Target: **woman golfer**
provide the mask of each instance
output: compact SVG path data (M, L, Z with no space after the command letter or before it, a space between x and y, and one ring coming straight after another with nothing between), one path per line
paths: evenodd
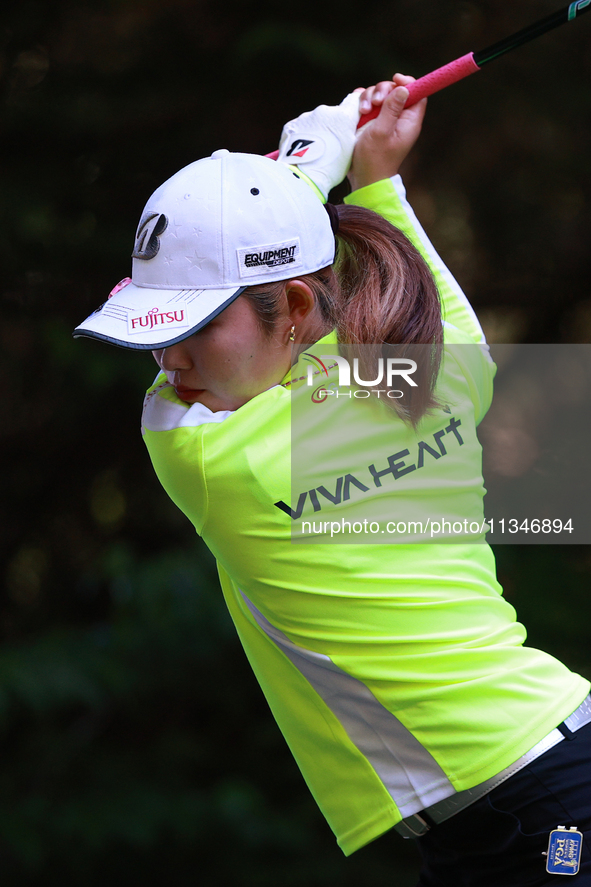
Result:
M347 98L339 108L321 107L285 127L278 160L220 151L179 171L151 196L139 224L133 255L133 273L75 333L132 349L152 350L161 371L144 399L143 432L154 467L165 489L202 535L218 562L223 593L249 660L302 773L346 855L391 829L418 841L423 857L421 887L551 884L558 874L575 874L579 884L591 885L591 848L580 840L591 824L589 797L591 793L589 683L548 655L523 645L526 633L500 591L482 517L483 483L476 427L491 402L493 369L475 313L421 230L405 197L397 169L419 134L425 103L403 110L408 79L398 77ZM326 209L321 199L348 173L353 189L343 205ZM381 104L380 115L355 139L359 112Z

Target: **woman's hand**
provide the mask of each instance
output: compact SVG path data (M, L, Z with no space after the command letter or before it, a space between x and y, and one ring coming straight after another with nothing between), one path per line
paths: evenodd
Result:
M331 189L344 180L350 167L356 139L356 134L359 117L359 89L350 94L337 106L321 105L313 111L304 113L284 126L277 161L296 166L313 182L326 200Z
M414 78L396 73L392 81L383 81L363 91L360 96L360 114L366 114L374 107L380 107L379 116L364 126L357 137L350 171L348 177L353 191L397 174L400 166L419 136L426 108L427 98L405 110L404 105L408 97L408 90L404 88L405 84L413 82Z

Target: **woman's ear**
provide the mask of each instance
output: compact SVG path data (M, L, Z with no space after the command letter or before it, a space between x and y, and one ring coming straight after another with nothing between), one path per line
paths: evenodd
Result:
M301 279L294 279L287 282L285 291L288 305L288 309L290 324L297 326L313 312L316 302L314 292L306 281Z

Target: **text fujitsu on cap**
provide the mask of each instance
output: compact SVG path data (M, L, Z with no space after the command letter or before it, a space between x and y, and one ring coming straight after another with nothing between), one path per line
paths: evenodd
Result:
M165 182L148 200L138 226L133 254L132 278L126 278L112 290L107 301L74 330L74 336L95 338L129 349L147 350L166 347L182 340L206 325L250 285L287 279L332 265L336 245L327 212L310 187L283 164L264 157L218 150L210 157L188 165Z

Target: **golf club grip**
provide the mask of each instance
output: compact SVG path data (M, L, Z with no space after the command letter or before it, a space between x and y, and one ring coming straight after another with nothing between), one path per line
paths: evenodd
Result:
M409 95L405 107L410 107L426 97L433 94L481 69L474 60L474 54L471 52L433 71L408 85ZM381 106L374 108L368 113L361 117L358 125L358 129L379 115Z
M413 82L408 85L409 95L404 107L410 107L426 97L433 94L482 69L474 62L474 54L471 52L435 70ZM382 106L375 107L366 114L361 116L357 127L358 129L379 115ZM265 155L276 160L279 154L278 150Z

